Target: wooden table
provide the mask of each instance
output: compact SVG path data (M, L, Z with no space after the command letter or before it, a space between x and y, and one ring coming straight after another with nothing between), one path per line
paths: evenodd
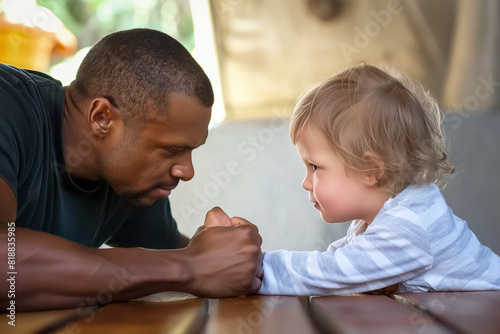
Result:
M496 334L500 333L500 291L482 291L480 292L436 292L395 295L368 295L364 294L347 296L332 296L311 298L309 310L312 317L324 333L368 333L372 334L383 333L417 333Z
M485 291L481 292L444 292L396 295L372 295L362 294L338 296L299 298L291 296L253 296L212 300L194 298L162 302L145 300L111 304L99 309L93 308L20 313L16 314L16 327L9 326L4 313L0 325L0 333L52 333L59 334L80 333L85 334L116 333L125 334L132 333L147 334L151 333L254 334L268 334L350 333L391 334L423 333L486 334L500 333L500 291Z
M221 299L216 303L215 309L207 324L206 334L226 334L260 333L264 334L291 333L310 334L317 333L311 320L308 316L306 310L302 305L297 297L289 296L248 296L248 297Z

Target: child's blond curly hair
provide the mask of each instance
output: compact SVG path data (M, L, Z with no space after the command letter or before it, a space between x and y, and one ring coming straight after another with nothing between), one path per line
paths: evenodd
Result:
M443 184L446 175L453 173L454 169L447 157L443 135L441 131L442 114L436 101L421 85L401 74L388 75L388 70L384 70L372 65L363 64L349 68L313 87L300 98L296 106L291 120L290 131L292 141L295 145L299 133L305 125L312 125L326 136L334 152L350 171L365 173L377 176L378 185L392 197L400 192L408 186L429 183Z

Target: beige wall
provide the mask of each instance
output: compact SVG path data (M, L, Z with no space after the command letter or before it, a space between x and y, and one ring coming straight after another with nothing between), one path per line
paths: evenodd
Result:
M290 113L297 97L312 84L329 76L348 65L364 61L375 63L383 62L393 64L425 84L434 94L446 110L465 104L464 99L470 96L466 103L473 111L498 107L498 100L493 93L477 95L478 88L485 81L500 81L499 74L494 65L499 54L497 17L500 13L498 2L494 0L461 1L449 0L353 0L349 1L331 0L211 0L214 35L216 42L223 93L227 116L231 118L256 118L270 116L277 109L283 109ZM331 17L325 19L327 10L312 6L315 4L332 4Z

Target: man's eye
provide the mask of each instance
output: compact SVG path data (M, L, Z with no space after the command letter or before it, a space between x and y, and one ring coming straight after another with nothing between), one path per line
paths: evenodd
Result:
M184 148L179 148L167 147L166 150L168 153L172 154L172 155L180 152L184 150Z

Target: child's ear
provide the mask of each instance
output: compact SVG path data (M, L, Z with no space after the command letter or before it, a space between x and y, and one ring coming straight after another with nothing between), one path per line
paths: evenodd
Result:
M363 176L364 181L367 186L372 186L377 184L381 180L384 175L385 171L385 165L380 157L375 153L371 151L366 151L363 155L363 159L366 159L367 165L371 167L370 169L371 171Z

